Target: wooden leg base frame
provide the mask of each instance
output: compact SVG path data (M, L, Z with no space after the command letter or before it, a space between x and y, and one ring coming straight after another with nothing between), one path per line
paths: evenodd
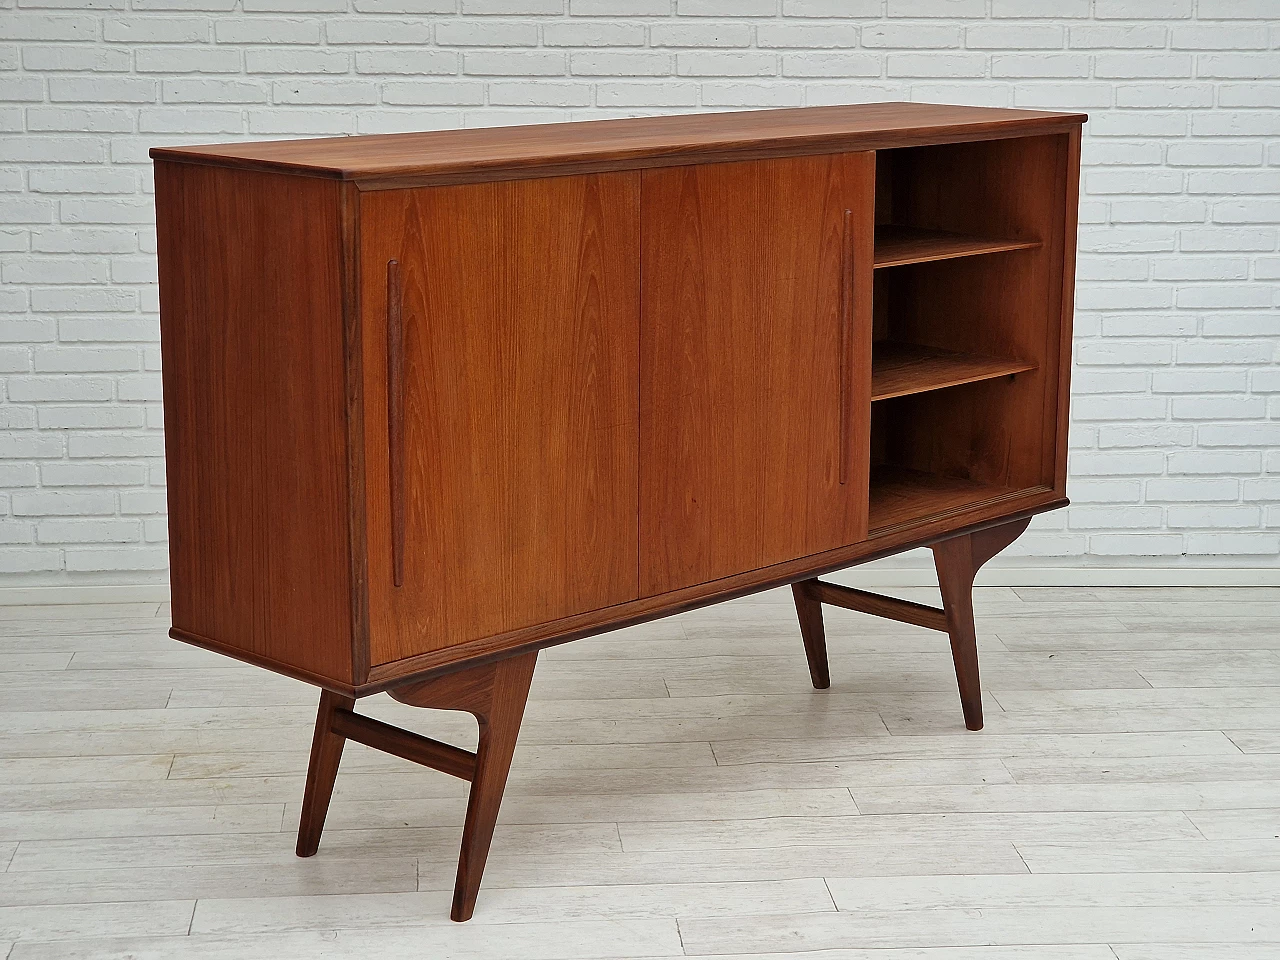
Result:
M942 609L813 579L793 584L793 594L814 688L824 689L830 686L821 604L825 603L944 632L949 635L965 724L972 731L983 727L982 705L972 601L973 581L980 567L1019 537L1030 522L1027 518L940 541L932 546L943 602Z
M403 703L429 708L463 710L476 716L479 724L478 749L473 753L354 713L354 700L326 691L321 694L296 850L301 858L316 854L345 741L352 740L471 782L451 916L457 922L472 916L520 726L537 655L533 652L390 690L390 695ZM943 601L941 609L811 579L792 586L813 685L822 690L830 685L822 611L824 603L946 632L950 637L966 727L977 731L983 724L972 601L973 579L982 565L1019 536L1030 522L1025 519L939 542L933 546Z
M353 713L354 700L322 691L301 816L296 854L304 858L316 854L345 741L349 739L471 782L451 915L454 921L465 921L472 916L520 726L537 656L536 651L450 674L440 678L391 689L390 696L404 703L429 708L461 710L474 714L479 724L478 750L474 753Z

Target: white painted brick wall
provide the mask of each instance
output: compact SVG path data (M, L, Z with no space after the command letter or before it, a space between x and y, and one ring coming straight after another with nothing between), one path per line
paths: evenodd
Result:
M1015 549L1050 563L1277 567L1280 552L1280 0L0 0L0 567L4 584L160 581L166 565L150 145L240 138L348 134L703 110L901 99L1087 110L1080 243L1071 510L1041 518Z

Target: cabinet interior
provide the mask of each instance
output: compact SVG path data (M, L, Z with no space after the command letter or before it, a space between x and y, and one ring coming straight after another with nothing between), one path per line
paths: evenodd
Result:
M1057 379L1060 345L1065 137L1047 136L882 150L876 155L872 357L870 534L1032 488L1052 486Z

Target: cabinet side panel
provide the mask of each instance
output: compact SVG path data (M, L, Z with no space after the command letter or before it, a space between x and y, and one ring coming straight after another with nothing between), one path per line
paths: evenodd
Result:
M1053 451L1053 488L1059 496L1066 496L1070 390L1072 355L1080 180L1081 129L1077 128L1067 136L1063 190L1064 214L1063 263L1061 281L1061 293L1056 304L1061 317L1057 348L1058 378L1055 408L1045 421L1053 423L1056 435ZM1051 299L1051 309L1056 305Z
M324 181L158 161L156 187L173 627L229 650L342 683L351 682L351 624L341 276L339 185Z

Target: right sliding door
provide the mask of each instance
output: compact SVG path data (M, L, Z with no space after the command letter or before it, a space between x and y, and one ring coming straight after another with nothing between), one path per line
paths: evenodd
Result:
M983 509L996 513L1011 499L1062 493L1069 338L1078 156L1070 136L1056 135L895 149L877 152L871 456L869 527L872 538L923 520Z
M856 153L665 168L646 171L641 182L640 520L640 595L646 597L857 542L866 536L874 154Z

